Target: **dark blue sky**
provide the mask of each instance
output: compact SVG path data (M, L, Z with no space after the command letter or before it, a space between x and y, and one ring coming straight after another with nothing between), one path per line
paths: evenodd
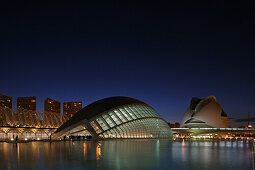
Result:
M1 63L0 70L0 93L16 98L18 96L37 96L37 110L43 110L43 102L46 97L61 101L82 101L84 106L99 99L112 96L128 96L144 101L153 107L169 122L179 121L189 104L192 97L205 97L209 95L215 95L220 103L231 117L239 118L247 116L248 109L255 115L255 82L254 41L255 35L254 16L254 7L250 4L244 4L237 1L227 4L223 1L191 2L153 2L147 1L136 3L122 1L106 2L94 2L62 1L40 2L9 3L1 7L0 50Z

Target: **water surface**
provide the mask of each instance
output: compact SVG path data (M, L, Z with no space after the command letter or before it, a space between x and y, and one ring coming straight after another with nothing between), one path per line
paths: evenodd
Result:
M119 140L115 141L99 141L101 142L85 141L47 142L35 142L14 144L8 143L0 143L0 170L32 170L36 169L41 170L57 170L59 169L68 170L75 169L73 170L107 169L112 170L116 169L120 170L127 169L162 169L185 170L247 170L252 170L253 166L252 149L251 143L242 141L179 141L157 140Z

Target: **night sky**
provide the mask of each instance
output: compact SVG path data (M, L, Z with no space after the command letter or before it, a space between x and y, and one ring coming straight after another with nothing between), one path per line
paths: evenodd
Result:
M16 96L37 96L37 110L43 110L43 101L48 97L62 102L69 101L82 101L84 106L102 98L113 96L126 96L136 98L147 103L156 109L166 120L171 122L180 121L183 114L189 105L192 97L203 98L213 94L231 118L246 118L250 109L251 116L255 116L255 65L254 58L255 50L254 46L255 42L254 6L247 4L232 1L232 4L228 4L221 0L201 2L187 1L178 1L174 3L153 1L126 2L117 0L112 2L96 1L83 2L75 1L44 1L12 3L1 5L0 16L0 78L0 93L14 98L13 104L16 108Z

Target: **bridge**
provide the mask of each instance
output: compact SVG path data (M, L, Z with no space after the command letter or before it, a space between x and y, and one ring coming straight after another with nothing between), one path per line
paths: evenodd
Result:
M255 133L255 129L239 128L171 128L173 133L174 134L192 134L194 136L206 134L216 134L235 133Z

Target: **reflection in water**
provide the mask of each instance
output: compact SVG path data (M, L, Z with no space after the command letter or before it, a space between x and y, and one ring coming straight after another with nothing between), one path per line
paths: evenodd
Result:
M160 142L161 141L157 140L156 145L156 156L158 160L160 157Z
M54 142L50 143L46 142L35 142L14 144L8 143L0 143L0 170L32 170L36 169L41 170L54 170L85 169L156 169L201 170L205 169L210 170L223 170L227 169L231 170L248 169L252 169L252 156L251 143L239 141L186 141L150 140L118 140L116 141L102 141L98 142L88 141L83 142L79 141Z
M101 155L101 144L102 143L98 142L96 148L96 159L99 160Z
M182 142L182 146L185 146L185 140L183 138Z
M84 159L87 160L87 143L85 142L83 142L83 151Z
M20 154L18 153L20 153L19 150L19 144L16 144L17 150L17 160L19 163L19 158Z
M185 161L185 140L183 138L181 145L182 146L181 149L182 157L182 161Z

